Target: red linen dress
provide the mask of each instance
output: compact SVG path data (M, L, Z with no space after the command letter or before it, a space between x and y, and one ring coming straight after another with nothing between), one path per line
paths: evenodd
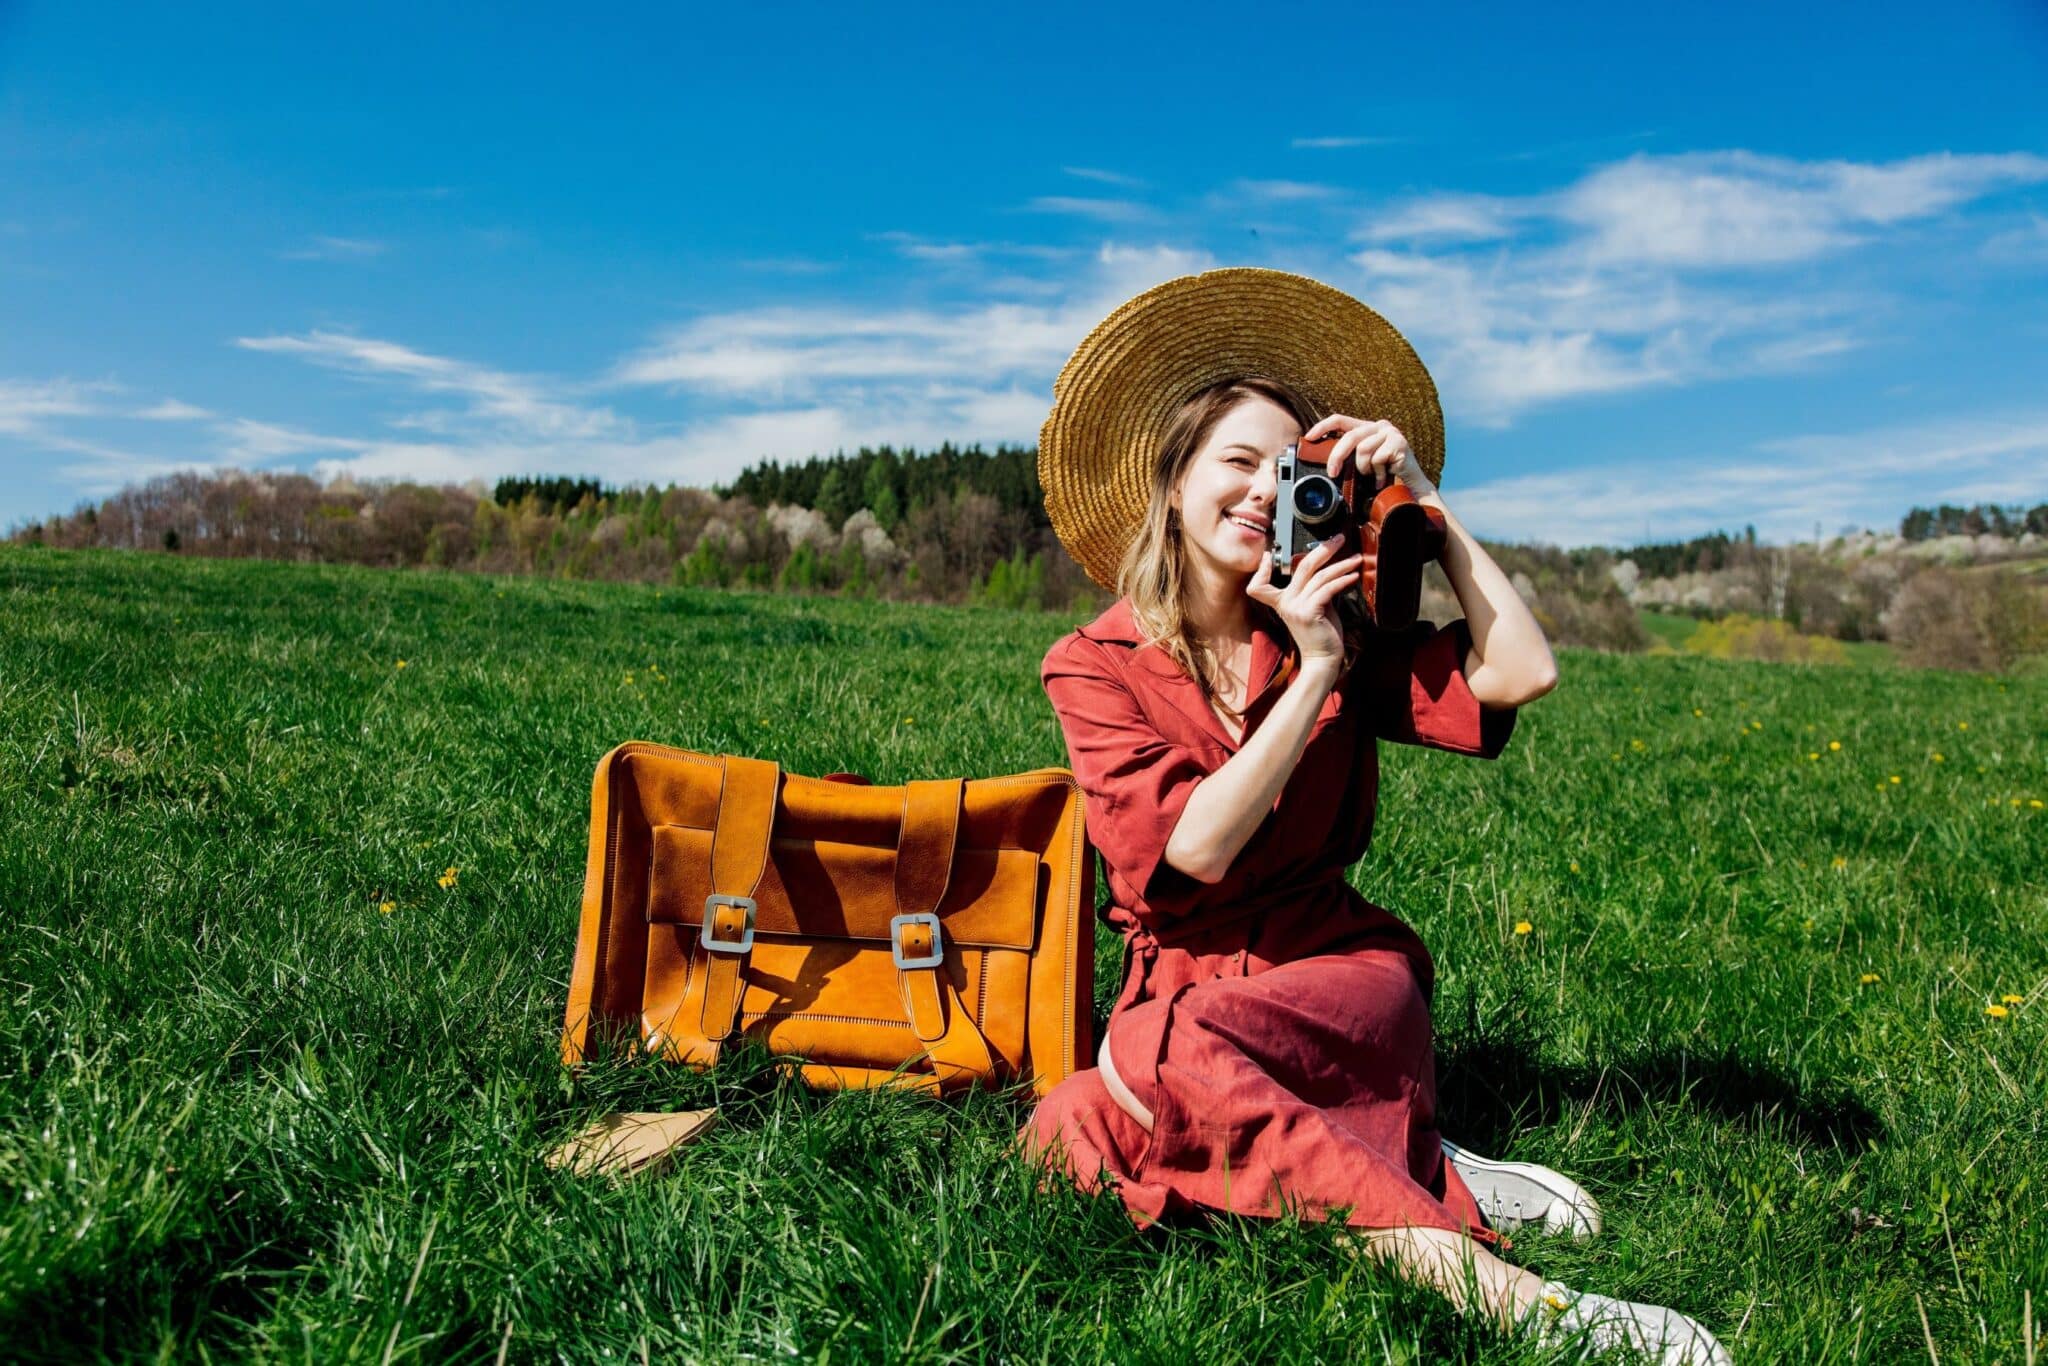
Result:
M1470 635L1464 620L1377 638L1324 702L1302 756L1270 813L1217 884L1201 884L1163 860L1163 850L1193 789L1238 749L1194 681L1156 644L1141 647L1127 598L1049 648L1040 676L1063 729L1091 840L1104 857L1113 902L1105 914L1126 939L1126 977L1107 1029L1117 1073L1156 1118L1150 1135L1112 1100L1095 1066L1074 1074L1042 1099L1018 1136L1024 1146L1088 1191L1113 1187L1139 1226L1199 1207L1270 1218L1290 1208L1319 1219L1345 1207L1352 1227L1438 1226L1494 1242L1469 1191L1442 1157L1435 1115L1430 954L1410 927L1348 886L1344 872L1366 852L1375 813L1380 738L1489 758L1499 755L1517 719L1513 709L1481 709L1463 676ZM1247 739L1294 676L1294 644L1254 626Z

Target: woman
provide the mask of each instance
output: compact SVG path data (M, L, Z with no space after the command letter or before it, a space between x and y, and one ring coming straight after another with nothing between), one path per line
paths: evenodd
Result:
M1120 601L1049 650L1042 671L1111 881L1110 921L1126 936L1126 977L1096 1061L1045 1096L1022 1136L1085 1189L1113 1188L1140 1224L1201 1207L1259 1216L1344 1210L1349 1239L1468 1308L1549 1336L1649 1348L1671 1362L1727 1359L1710 1334L1682 1314L1549 1285L1497 1258L1500 1226L1531 1220L1588 1233L1598 1226L1589 1196L1554 1171L1475 1158L1445 1144L1435 1127L1430 954L1408 926L1349 887L1344 871L1366 851L1376 802L1378 738L1492 758L1507 744L1517 710L1553 689L1557 672L1542 632L1505 577L1445 506L1403 426L1425 433L1441 468L1441 419L1420 361L1380 317L1325 285L1279 272L1229 269L1167 283L1112 313L1063 369L1041 444L1040 471L1055 529L1098 583L1112 576ZM1443 514L1449 538L1441 561L1465 615L1448 626L1377 635L1364 618L1361 553L1333 538L1300 558L1285 589L1274 586L1272 546L1280 458L1295 444L1336 478L1355 469L1361 498L1395 480ZM1352 416L1371 403L1403 421ZM1344 405L1318 415L1309 390Z

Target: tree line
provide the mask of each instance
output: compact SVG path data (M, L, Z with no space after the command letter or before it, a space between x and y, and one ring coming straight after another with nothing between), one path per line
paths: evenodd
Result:
M1944 504L1934 509L1915 507L1902 518L1899 535L1907 541L1918 542L1938 537L1991 535L2005 539L2016 539L2027 534L2048 538L2048 502L2027 508L2016 505L1975 504L1967 508Z
M1045 515L1033 448L948 445L924 452L885 446L787 464L765 460L714 488L615 486L589 476L523 476L459 486L231 471L164 475L12 532L15 543L344 562L1002 606L1092 614L1110 602L1059 544ZM1740 613L1785 623L1793 631L1845 640L1903 638L1892 608L1907 580L1921 569L1910 557L1843 558L1814 547L1761 545L1750 527L1676 542L1616 548L1486 544L1554 642L1625 651L1651 647L1637 609L1647 606L1714 618ZM1907 514L1909 541L1980 525L1996 534L2021 534L2048 509L1939 508ZM1435 570L1426 614L1445 620L1459 609ZM1986 621L2011 617L2003 600Z

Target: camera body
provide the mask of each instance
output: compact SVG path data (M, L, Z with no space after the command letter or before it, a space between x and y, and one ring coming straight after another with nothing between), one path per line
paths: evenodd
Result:
M1332 431L1312 443L1288 444L1277 462L1277 486L1272 533L1273 567L1270 580L1275 587L1284 588L1290 583L1296 560L1339 532L1349 536L1347 551L1355 552L1360 544L1364 510L1356 496L1356 469L1349 468L1339 480L1327 475L1327 454L1320 458L1303 447L1324 446L1339 434Z
M1448 527L1441 510L1424 505L1398 480L1376 491L1370 483L1361 486L1356 468L1347 460L1345 474L1334 480L1326 473L1327 459L1304 454L1300 444L1287 446L1278 462L1278 481L1271 547L1275 558L1270 583L1283 589L1290 584L1296 560L1340 532L1352 537L1341 550L1362 555L1358 582L1344 592L1362 595L1368 619L1382 631L1405 630L1416 621L1426 563L1441 559L1448 540ZM1318 444L1335 438L1332 432L1313 444Z

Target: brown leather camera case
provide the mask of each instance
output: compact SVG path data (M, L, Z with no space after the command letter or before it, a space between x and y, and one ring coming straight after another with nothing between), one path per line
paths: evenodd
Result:
M1082 795L1070 771L1053 767L1008 776L873 786L857 775L796 776L772 761L629 742L608 753L596 768L583 905L563 1036L564 1062L581 1062L595 1034L624 1038L664 1057L707 1067L742 1034L794 1059L807 1083L830 1088L892 1084L939 1090L1028 1079L1041 1095L1091 1058L1094 862L1084 829Z

